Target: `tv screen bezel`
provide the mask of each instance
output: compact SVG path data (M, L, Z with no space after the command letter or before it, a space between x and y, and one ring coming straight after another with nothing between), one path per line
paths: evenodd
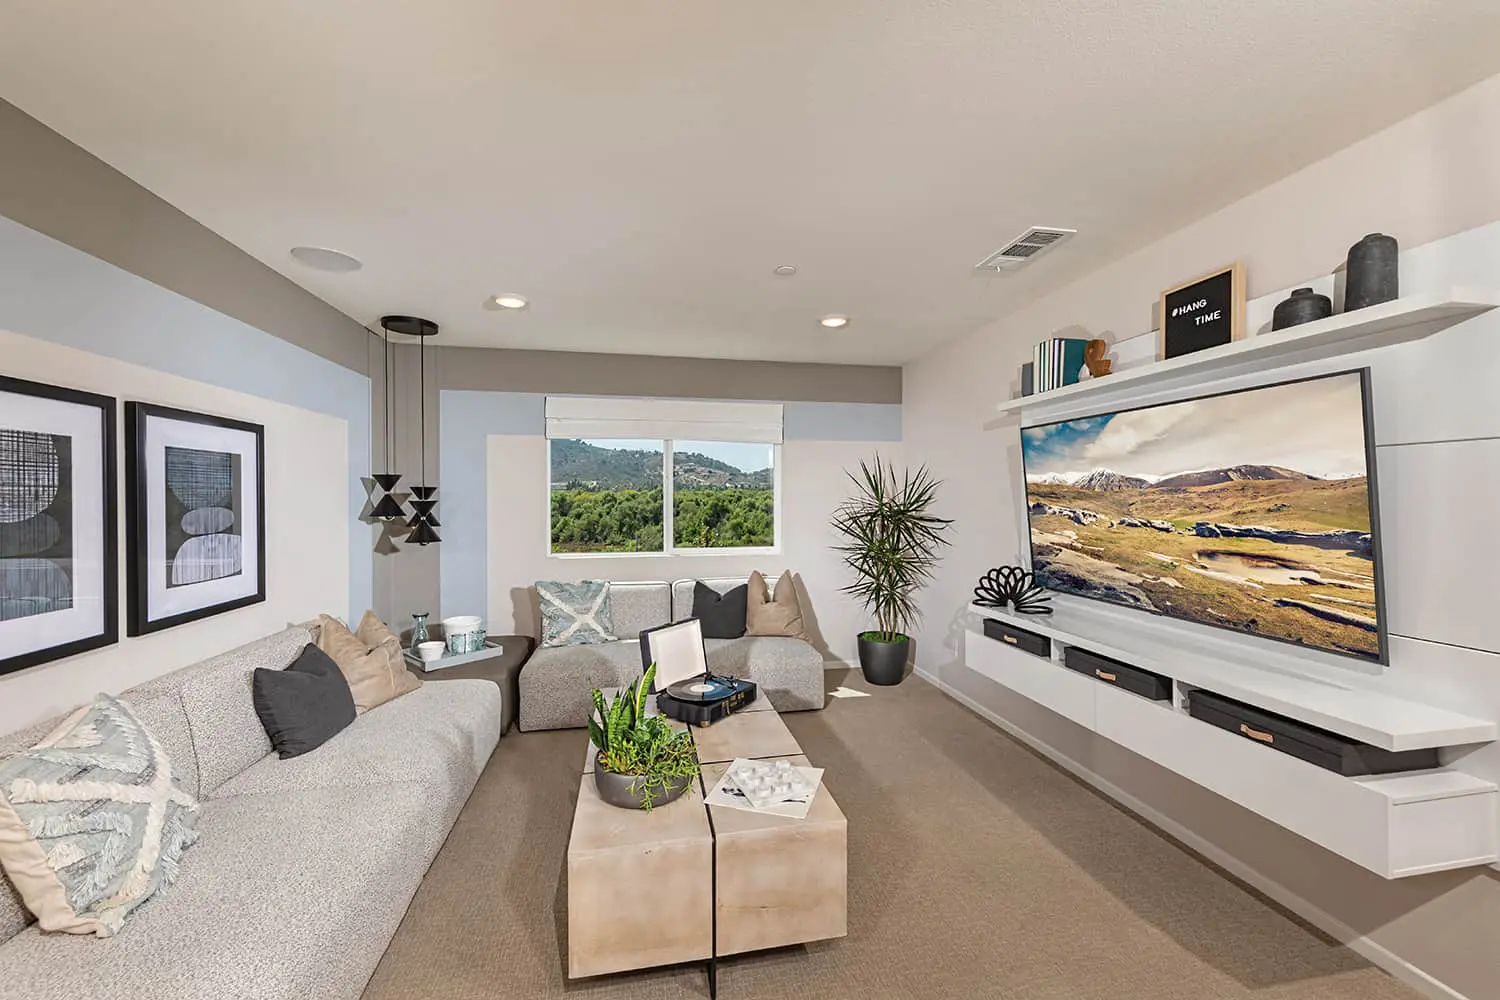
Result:
M1352 375L1359 375L1365 457L1377 625L1378 654L1374 657L1355 652L1304 643L1153 609L1149 610L1101 598L1049 587L1051 593L1160 617L1171 621L1270 642L1384 668L1389 666L1389 635L1383 567L1382 538L1371 388L1371 368L1366 366L1195 395L1189 395L1153 403L1082 413L1062 419L1021 426L1018 432L1022 472L1022 491L1026 520L1028 567L1034 573L1037 565L1026 464L1025 431L1083 420L1159 408L1167 406Z

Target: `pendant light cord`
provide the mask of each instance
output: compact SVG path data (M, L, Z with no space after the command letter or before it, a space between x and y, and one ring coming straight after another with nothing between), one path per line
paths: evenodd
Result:
M420 395L421 472L422 486L427 486L425 471L425 413L426 403L425 380L425 347L427 338L424 336L419 342L419 387Z

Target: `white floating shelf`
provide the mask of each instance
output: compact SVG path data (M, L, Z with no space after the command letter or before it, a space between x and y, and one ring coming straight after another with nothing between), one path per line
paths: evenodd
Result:
M1348 683L1268 669L1254 662L1255 654L1246 651L1241 660L1229 644L1217 639L1196 640L1170 632L1150 617L1137 624L1100 619L1074 609L1060 607L1052 616L1026 616L971 604L971 611L1048 637L1065 645L1075 645L1271 711L1390 751L1489 743L1500 737L1497 723L1357 687L1359 675L1351 672Z
M1000 403L995 410L1009 417L1029 410L1058 409L1098 410L1102 404L1151 391L1292 364L1299 364L1422 339L1500 306L1500 291L1466 288L1450 288L1413 295L1279 331L1262 333L1233 343Z
M964 663L975 672L1105 738L1297 834L1388 879L1493 863L1500 854L1496 785L1450 768L1355 778L1345 777L1192 718L1180 705L1182 690L1176 690L1172 702L1155 702L1066 668L1060 663L989 638L970 625L964 632ZM979 612L1056 639L1053 656L1077 637L1042 620L975 608ZM1131 654L1130 661L1155 670L1160 662ZM1077 644L1108 652L1108 646L1092 640Z

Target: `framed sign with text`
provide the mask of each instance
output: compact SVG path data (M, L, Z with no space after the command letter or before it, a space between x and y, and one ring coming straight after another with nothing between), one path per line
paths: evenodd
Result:
M1164 360L1231 343L1244 337L1246 301L1245 269L1241 263L1234 263L1164 291L1160 297L1159 358Z

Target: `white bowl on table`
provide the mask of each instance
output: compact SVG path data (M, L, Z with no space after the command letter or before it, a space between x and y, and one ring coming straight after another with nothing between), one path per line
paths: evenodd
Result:
M482 619L478 616L455 616L442 621L447 648L450 653L460 654L477 651L483 647L485 636L485 630Z
M426 641L418 644L416 650L418 657L425 662L431 662L440 658L446 650L446 644L441 641Z

